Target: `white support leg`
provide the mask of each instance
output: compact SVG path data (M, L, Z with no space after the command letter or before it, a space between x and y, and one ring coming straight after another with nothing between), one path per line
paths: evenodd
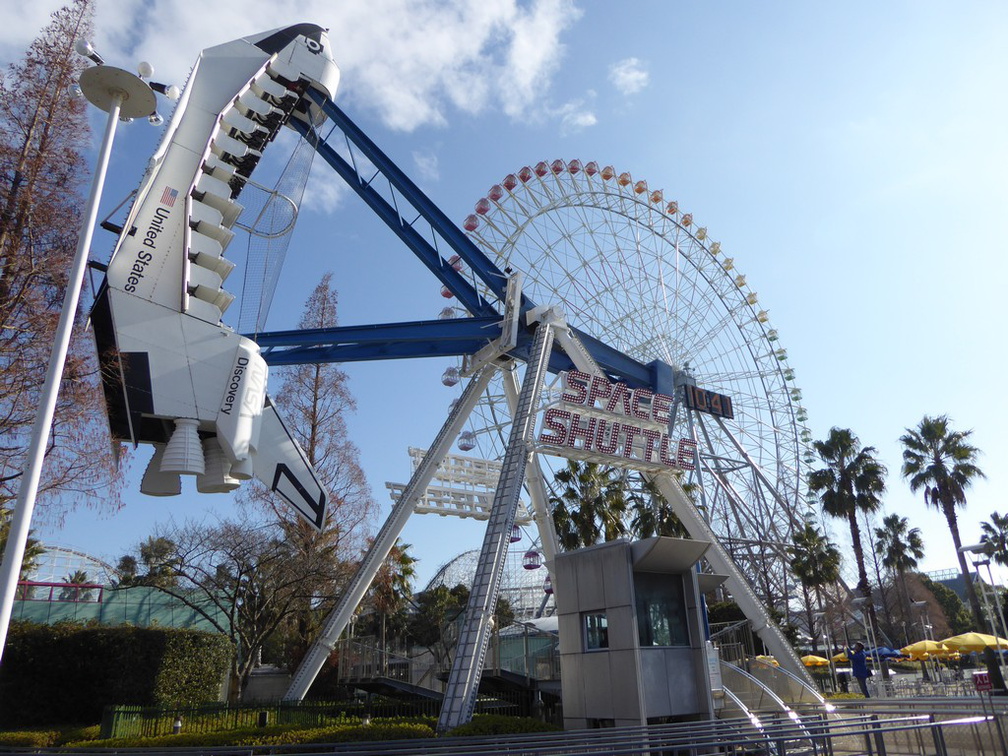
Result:
M284 700L302 700L335 646L338 640L413 511L416 502L426 489L436 471L491 379L497 367L487 366L470 381L458 402L390 513L337 606L327 618L322 634L302 661L285 696Z

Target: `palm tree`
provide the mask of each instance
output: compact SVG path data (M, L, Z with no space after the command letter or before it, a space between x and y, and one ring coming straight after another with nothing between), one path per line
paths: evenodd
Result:
M65 587L61 589L58 595L57 600L61 602L87 602L92 600L92 593L91 589L81 589L79 586L89 583L89 577L85 571L79 569L69 574L63 580Z
M24 554L19 570L18 581L26 581L35 570L41 557L45 552L43 545L36 539L29 536L26 542ZM4 553L9 535L13 513L13 509L0 504L0 554ZM23 585L18 585L15 595L17 599L21 600L30 598L30 587Z
M1003 566L1008 566L1008 515L1002 516L995 510L991 515L991 522L981 522L982 533L981 542L986 544L988 552L995 562Z
M654 536L664 536L680 538L689 538L688 532L652 478L643 477L629 494L631 517L629 525L633 537L642 539Z
M568 460L566 465L555 474L554 481L560 489L560 496L552 496L550 502L553 508L554 522L561 547L567 550L593 545L600 541L611 541L626 535L628 531L624 518L630 505L626 487L619 470L610 466L603 466L596 463Z
M851 430L833 427L825 441L815 441L813 447L826 467L809 472L808 481L809 489L818 495L823 511L832 517L846 520L849 526L859 576L858 591L867 604L869 619L873 629L878 627L866 569L859 525L857 519L858 512L875 512L881 507L881 495L885 490L886 467L875 458L876 450L873 446L861 447L859 439Z
M960 551L962 545L957 522L956 507L966 505L965 492L974 480L986 476L975 463L980 451L967 441L972 432L951 430L949 417L943 415L938 417L925 416L915 429L908 428L900 440L904 447L902 473L913 493L923 489L925 504L936 508L944 514L952 537L971 608L979 628L984 626L980 605L969 572L964 554Z
M407 552L412 545L402 543L397 539L373 580L371 588L371 603L374 610L381 618L380 633L380 645L383 655L387 653L387 618L403 610L412 596L412 584L416 573L414 565L418 561Z
M924 557L924 546L920 528L909 528L909 519L893 513L883 518L882 527L875 529L876 542L875 547L876 552L882 559L883 566L899 578L904 598L903 617L909 616L910 599L906 583L906 573L917 568L919 560ZM904 632L906 643L910 642L904 626Z
M809 591L815 591L817 608L822 609L822 601L821 588L835 583L839 580L841 557L838 547L812 523L807 523L792 535L792 543L788 548L789 564L792 571L802 586L805 595L806 617L813 645L813 653L817 652L817 641L818 637Z

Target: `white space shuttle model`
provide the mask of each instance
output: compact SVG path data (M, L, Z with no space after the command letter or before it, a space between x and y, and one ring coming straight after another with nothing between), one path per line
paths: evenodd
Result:
M140 488L152 496L180 494L182 475L195 475L199 492L227 492L254 476L293 505L317 529L324 523L327 492L267 395L268 368L255 343L221 323L223 313L234 298L222 286L235 264L224 255L240 212L239 196L266 147L291 118L315 121L323 116L305 94L309 86L334 97L340 76L325 31L317 25L301 24L248 37L202 51L163 138L148 166L116 246L92 314L113 438L154 445L155 451Z

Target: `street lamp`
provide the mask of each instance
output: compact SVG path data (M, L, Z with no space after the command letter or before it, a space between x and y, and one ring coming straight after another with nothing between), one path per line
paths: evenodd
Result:
M871 621L871 613L867 611L863 605L869 600L867 597L858 597L851 600L852 606L859 607L861 614L863 623L867 630L869 639L876 654L876 664L884 678L888 680L888 669L884 664L882 659L878 652L879 647L877 641L875 630Z
M995 616L999 625L999 629L1003 634L1000 636L1004 639L1008 639L1008 630L1001 604L1001 599L996 591L993 577L991 569L991 557L979 563L986 566L995 612Z
M963 546L957 550L963 554L969 553L987 556L986 560L979 560L973 561L975 573L974 583L979 583L980 591L986 609L989 627L993 635L997 636L1000 632L1004 632L1004 621L1001 615L996 593L994 597L995 604L998 608L997 616L1001 619L1002 628L998 628L990 606L987 589L993 587L993 580L990 568L990 559L994 550L993 544L985 542ZM985 565L987 568L990 581L989 586L984 583L979 571L979 567ZM1001 636L1008 638L1008 632Z
M813 613L813 618L814 622L820 622L823 630L825 649L825 655L829 660L829 664L830 674L834 690L838 689L837 680L837 675L834 661L833 660L833 645L831 642L831 636L829 624L829 618L826 611L822 611Z
M870 615L864 605L869 600L864 597L851 598L851 605L859 609L862 619L862 623L866 628L869 642L877 649L874 629L870 620Z
M24 474L10 522L10 528L0 570L0 659L6 641L18 580L38 491L42 465L55 411L60 380L64 369L72 330L111 150L118 121L131 121L137 117L146 116L155 122L157 100L151 85L139 76L119 68L107 66L89 42L81 40L74 46L78 53L91 60L95 65L84 70L77 85L71 88L71 94L80 94L108 115L90 190L83 214L84 219L70 273L30 442L26 456ZM154 70L148 65L141 64L141 72L149 75Z
M932 626L928 615L927 602L923 600L913 601L912 605L921 611L920 620L923 636L925 640L932 640L930 629L931 631Z

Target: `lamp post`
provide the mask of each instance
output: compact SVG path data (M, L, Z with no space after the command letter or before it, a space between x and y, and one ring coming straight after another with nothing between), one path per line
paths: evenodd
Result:
M820 622L823 631L825 648L825 655L829 662L829 667L832 684L835 691L838 687L837 680L837 675L833 658L833 645L831 642L831 637L829 625L829 620L826 610L819 612L815 612L813 616L814 621Z
M1002 633L1000 637L1004 639L1008 639L1008 630L1002 610L1000 598L997 593L991 569L991 556L986 559L973 564L977 567L981 565L986 567L994 612L994 617L997 624L997 632L994 634Z
M38 491L42 465L55 411L60 381L65 364L101 196L117 124L120 119L128 121L144 115L156 123L156 97L150 85L138 76L122 69L107 66L89 43L78 42L76 48L78 53L92 60L96 65L84 70L79 79L79 90L94 106L109 113L84 213L84 219L69 277L26 459L24 473L13 513L0 571L0 659L6 642L18 580Z
M929 619L927 608L927 602L923 600L918 601L913 601L912 605L921 611L920 622L922 628L923 638L926 640L931 640L931 630L932 626Z
M987 616L988 627L993 635L997 636L999 631L995 623L994 615L991 610L986 586L979 572L979 568L982 564L986 564L990 573L989 569L990 557L993 550L993 545L987 542L980 543L962 546L957 550L962 554L968 554L984 555L988 557L985 563L982 559L973 562L975 577L972 582L980 584L980 591L986 612Z
M851 600L852 605L860 608L861 615L863 623L867 629L868 637L876 654L875 658L876 664L884 679L888 679L888 668L887 668L878 652L879 647L877 641L875 630L871 622L871 613L863 606L869 599L865 597L859 597ZM880 685L880 690L884 691L885 687Z

